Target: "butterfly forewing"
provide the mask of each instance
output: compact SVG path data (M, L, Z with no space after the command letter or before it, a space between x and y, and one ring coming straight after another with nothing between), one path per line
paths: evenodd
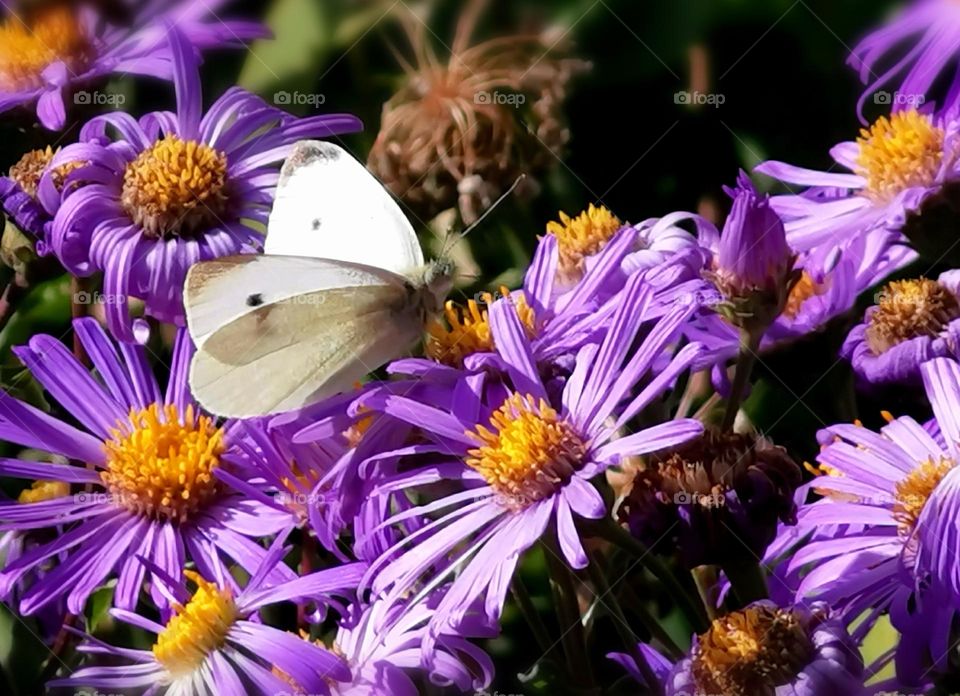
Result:
M308 256L362 263L403 274L421 267L425 261L413 228L390 194L362 164L337 145L319 141L305 141L298 144L284 166L268 228L264 251L269 254Z

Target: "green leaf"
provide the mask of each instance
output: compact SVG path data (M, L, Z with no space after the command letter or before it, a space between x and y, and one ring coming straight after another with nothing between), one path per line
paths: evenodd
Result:
M43 662L49 654L49 649L44 645L35 622L28 618L17 618L4 603L0 608L0 666L3 672L0 684L0 693L9 693L13 696L17 694L30 694L39 693L37 682L41 673Z
M85 614L88 632L93 633L97 632L102 624L108 623L112 620L108 612L113 603L113 599L116 582L111 582L111 584L97 589L90 597L86 605Z
M71 293L69 276L63 276L38 285L31 290L27 296L21 300L14 315L0 334L0 355L6 355L11 346L24 344L35 334L48 332L57 337L61 336L70 319L71 313Z
M314 0L276 0L265 19L275 38L254 42L238 80L238 85L269 99L278 91L308 87L312 85L319 60L331 43L332 25L328 3L321 3Z
M7 364L0 365L0 385L8 395L46 412L50 412L50 406L45 398L43 389L36 381L28 370L12 356Z

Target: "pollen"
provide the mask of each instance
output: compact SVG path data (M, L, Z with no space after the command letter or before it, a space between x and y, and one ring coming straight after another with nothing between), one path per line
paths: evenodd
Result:
M128 423L121 423L112 433L112 439L105 443L107 466L99 475L116 502L132 512L152 518L163 518L183 522L200 510L217 495L218 487L214 472L220 463L220 456L225 450L223 430L217 428L210 417L195 414L192 405L188 405L182 418L175 404L163 406L156 404L142 410L131 410Z
M584 270L584 262L586 258L599 252L622 227L621 221L606 207L591 205L579 215L572 218L561 211L559 222L552 221L547 224L546 232L557 238L559 259L558 275L563 283L574 283L582 277Z
M8 175L22 190L32 198L36 198L40 181L50 163L59 150L55 151L49 146L45 149L40 149L31 151L22 156L20 160L9 169ZM71 162L57 168L53 173L54 183L58 190L62 188L65 178L69 173L82 166L82 162Z
M489 485L499 494L501 504L512 510L519 510L550 496L569 481L583 465L587 447L572 426L543 400L538 401L533 397L514 394L492 415L489 429L481 425L467 434L481 446L469 451L466 464L480 473Z
M693 654L692 666L698 693L735 694L772 694L777 687L785 684L795 677L809 660L813 652L813 646L799 617L792 611L761 605L728 614L713 621L711 627L701 636Z
M366 405L360 404L358 408L358 415L360 415L353 424L343 431L343 436L349 447L354 448L358 446L374 422L376 416Z
M790 319L795 319L800 313L805 302L813 297L821 295L826 291L826 287L822 284L817 283L809 273L803 271L800 278L794 285L789 294L782 315Z
M861 136L857 141L860 151L855 171L867 179L866 196L884 203L909 187L928 186L934 182L940 169L943 156L944 130L934 125L930 116L921 113L914 109L895 113L889 117L883 115L868 129L861 129Z
M145 235L152 238L189 237L201 233L218 224L226 214L229 204L227 155L203 143L170 135L154 143L127 166L124 176L121 200L124 208L134 222L141 227Z
M870 316L865 335L869 348L874 355L880 355L901 342L923 336L935 337L951 321L960 317L960 303L950 291L936 281L921 278L912 280L892 281L881 291L879 302Z
M928 460L922 463L906 477L896 484L893 514L898 523L898 530L902 536L907 536L912 532L929 498L943 479L954 468L955 462L951 459L942 456L938 461Z
M11 12L0 27L0 87L5 91L23 91L40 88L44 85L43 71L52 63L63 62L71 74L79 74L85 71L94 58L95 52L91 41L82 28L80 20L71 8L62 3L39 11L25 20L21 13Z
M281 491L278 500L302 520L306 520L308 516L308 505L310 497L310 493L320 478L318 473L312 469L304 472L296 461L291 461L290 466L291 477L281 477L281 483L285 490Z
M70 493L70 485L64 481L42 480L38 480L33 483L30 488L23 490L18 496L17 501L22 504L37 503L51 500L68 496Z
M482 293L478 299L469 299L465 307L448 300L444 312L445 324L440 320L434 320L427 326L428 337L425 349L426 355L435 361L457 368L462 367L465 358L476 353L489 352L495 348L490 328L487 308L495 300L494 296L489 293ZM522 294L512 296L507 288L500 288L500 296L506 301L513 302L519 317L526 330L528 338L533 338L536 334L536 322L533 309L529 306Z
M173 608L174 614L157 638L152 650L155 657L167 670L173 679L194 673L210 654L223 646L228 633L238 617L238 612L231 592L205 580L195 572L187 570L183 574L197 585L197 589L186 605L175 604Z

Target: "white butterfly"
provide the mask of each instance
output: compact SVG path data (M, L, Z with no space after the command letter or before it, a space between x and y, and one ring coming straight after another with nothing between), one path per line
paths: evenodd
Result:
M185 303L188 328L197 348L190 370L190 386L199 403L212 413L229 417L253 417L294 410L351 388L360 378L409 350L422 337L426 320L441 309L452 286L454 266L443 259L426 265L415 231L390 195L363 165L336 144L306 140L298 144L284 165L262 255L238 255L201 263L190 268L185 285Z

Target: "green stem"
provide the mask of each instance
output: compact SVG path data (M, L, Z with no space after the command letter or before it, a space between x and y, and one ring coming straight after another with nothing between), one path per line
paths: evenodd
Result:
M528 590L518 572L514 577L510 587L519 608L534 636L542 653L546 655L551 651L555 643L550 640L549 633L533 602Z
M697 588L699 596L707 613L709 620L713 622L717 617L716 603L714 593L716 582L716 568L713 566L706 565L696 567L691 570L691 575Z
M763 570L759 562L753 561L746 561L738 563L724 564L723 569L741 606L744 606L752 602L768 598L769 594Z
M733 428L735 420L749 383L750 377L757 359L761 341L765 332L761 330L750 331L741 329L740 346L730 397L727 403L721 428L725 432Z
M612 590L601 567L601 561L600 554L594 553L588 566L588 572L594 584L597 595L597 601L607 608L613 616L616 629L625 645L627 651L633 658L639 670L656 696L663 696L662 685L638 645L638 639L629 627L626 617L615 594Z
M592 684L594 680L591 664L586 652L586 642L576 590L572 582L571 572L559 555L559 551L552 544L545 542L542 547L548 566L554 598L561 624L561 638L567 662L567 673L575 680L582 675Z
M598 529L604 538L632 555L659 580L666 586L672 596L678 599L694 631L700 634L708 628L708 620L703 606L691 594L664 562L641 542L632 536L611 518L607 519Z

